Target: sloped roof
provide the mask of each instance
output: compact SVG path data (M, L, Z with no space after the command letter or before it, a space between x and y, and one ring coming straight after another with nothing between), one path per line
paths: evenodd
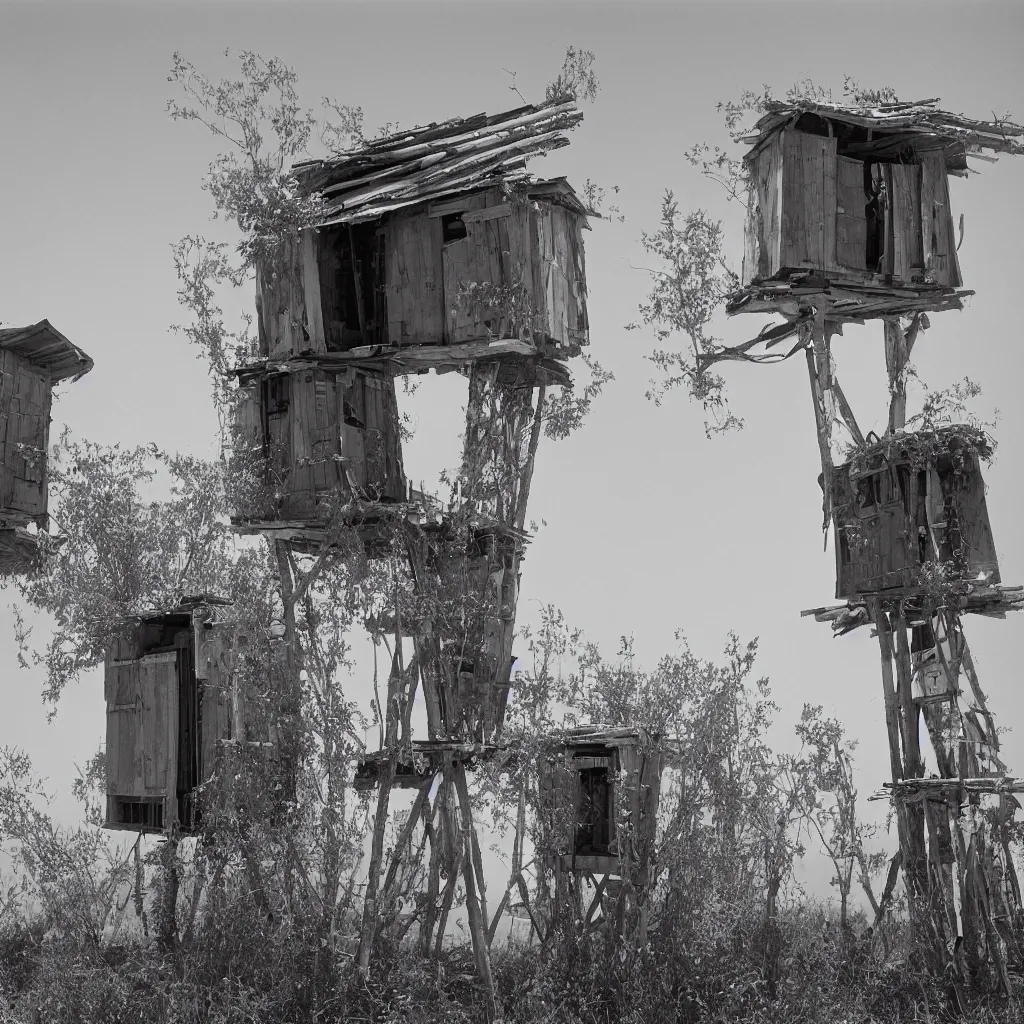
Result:
M581 122L583 116L572 101L528 105L493 116L483 114L426 125L374 140L358 150L332 159L300 162L292 168L304 191L322 193L325 201L324 225L371 220L401 207L507 183L520 183L540 189L554 185L548 192L582 208L565 181L535 182L525 170L526 160L569 144L565 134Z
M919 152L942 150L949 171L965 172L967 155L982 152L1024 154L1024 127L1003 120L981 121L940 110L937 106L938 99L863 106L802 100L767 101L766 111L750 133L739 140L758 149L761 142L800 115L811 114L832 122L871 130L872 139L847 144L846 153L855 157L858 146L875 156L894 155L909 145Z
M25 357L31 363L48 370L52 381L56 382L68 378L78 379L94 367L93 360L71 342L44 319L38 323L27 327L0 327L0 349L9 349Z

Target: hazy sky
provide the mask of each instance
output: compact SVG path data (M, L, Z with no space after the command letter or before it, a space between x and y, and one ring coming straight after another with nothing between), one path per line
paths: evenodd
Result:
M1009 112L1024 120L1024 5L1009 3L518 4L514 3L0 3L0 238L0 320L17 326L46 318L95 358L96 370L64 391L54 409L53 436L66 422L78 434L105 443L148 443L211 456L216 426L204 367L169 326L180 321L170 245L184 234L210 231L210 201L199 185L216 145L197 125L172 123L165 113L171 55L177 49L214 79L237 70L224 48L279 56L297 69L303 101L317 108L323 95L364 108L368 130L396 120L402 127L519 105L508 71L527 100L541 99L569 44L594 50L602 90L568 147L533 164L534 173L617 186L625 223L595 223L586 240L592 351L617 377L576 437L541 448L530 514L545 521L525 560L519 622L534 619L540 602L554 602L612 656L622 635L633 635L639 663L652 665L682 628L698 655L716 657L729 630L761 640L759 663L781 708L774 739L787 746L804 702L822 703L859 740L858 785L865 796L886 781L887 763L877 644L863 630L840 640L798 611L833 601L834 554L822 550L818 454L803 360L772 367L726 366L733 408L747 423L741 432L706 441L701 411L676 394L659 408L645 399L652 338L625 330L648 286L639 233L656 228L662 190L673 189L683 209L700 206L723 218L737 270L743 241L739 210L682 159L697 140L727 143L714 103L768 82L778 92L807 76L840 92L844 73L870 85L891 84L902 98L941 97L947 109L980 117ZM978 292L963 313L936 314L914 352L918 374L933 388L969 375L985 389L978 411L1000 410L997 463L987 472L988 505L1005 583L1024 582L1022 536L1013 532L1023 504L1024 421L1017 397L1023 380L1014 297L1020 285L1024 162L1006 158L951 186L954 215L966 214L960 259L966 286ZM101 673L66 694L55 724L45 722L39 673L17 669L8 592L0 594L0 672L5 698L0 743L24 746L58 794L57 813L72 821L71 765L85 762L104 737ZM420 431L405 457L408 476L429 482L457 458L464 380L425 377L415 406ZM1024 694L1019 683L1021 620L967 620L967 632L996 721L1009 728L1024 715ZM887 402L881 324L849 329L835 347L840 377L863 429L884 430ZM721 325L730 342L754 336L766 319L747 315ZM1024 728L1004 737L1009 771L1024 772ZM362 700L369 674L363 665L348 686ZM807 875L820 887L828 875L812 866Z

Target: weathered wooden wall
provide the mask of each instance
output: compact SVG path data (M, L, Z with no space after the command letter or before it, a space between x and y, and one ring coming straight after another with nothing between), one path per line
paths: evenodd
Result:
M543 201L513 203L498 190L432 205L425 211L393 215L387 226L387 302L390 342L395 345L454 344L481 339L534 336L558 347L572 348L588 341L585 272L581 217L564 207ZM506 302L495 303L472 298L472 285L491 285L487 299L496 299L496 289L509 289ZM459 215L466 236L444 242L444 220Z
M545 847L543 854L551 868L558 861L563 869L614 875L641 885L646 883L650 858L654 851L662 765L661 750L635 736L595 738L579 744L570 743L553 759L545 755L538 761L538 823ZM581 770L607 766L610 795L608 809L608 849L606 854L582 853L577 850L578 816L581 804Z
M973 578L983 572L992 585L1000 581L997 557L986 505L983 480L976 462L970 459L962 472L930 465L922 471L905 463L881 463L863 476L851 479L848 467L840 467L835 474L833 494L836 528L837 598L848 598L899 587L914 587L920 582L923 563L948 563L964 578ZM871 485L877 498L865 507L863 495ZM866 477L874 477L874 485L868 484Z
M318 241L315 229L305 229L296 240L283 240L278 260L258 264L256 274L256 298L258 335L261 355L277 359L283 359L302 354L318 354L326 352L318 263Z
M234 625L224 623L212 625L206 628L200 622L194 626L195 672L200 689L201 703L201 745L200 768L203 779L208 779L217 762L219 741L232 739L245 740L245 735L237 735L238 727L244 720L244 706L241 693L235 693L232 687L232 646L234 635Z
M926 278L943 286L959 287L962 283L956 258L954 233L945 165L940 154L926 155L919 164L873 163L838 155L836 139L789 129L772 136L747 162L750 175L742 283L774 277L787 268L840 273L876 271L866 263L867 237L865 167L883 184L889 200L885 208L884 258L878 272L908 283Z
M46 460L48 445L51 393L50 377L47 371L31 364L26 358L12 351L0 349L0 504L0 520L17 523L43 519L47 511Z
M393 379L353 369L340 371L309 367L289 373L272 374L243 389L236 410L236 422L243 445L263 445L267 460L268 483L279 496L279 514L286 519L314 518L318 502L332 493L401 500L405 493L397 403Z
M139 623L113 644L105 664L105 697L107 704L107 828L138 828L120 814L119 800L159 802L163 805L162 828L167 829L179 817L188 819L195 802L192 790L209 780L218 762L218 743L235 738L244 719L244 704L232 685L234 624L224 622L203 623L204 610L197 611L190 625L182 625L182 614ZM193 823L186 820L178 822L187 834Z
M792 268L811 267L824 270L836 269L836 139L787 130L782 133L783 159L781 265Z
M107 704L107 738L106 747L108 814L107 827L120 827L115 802L118 798L163 801L165 826L177 816L176 790L178 742L178 652L172 651L123 660L107 660L105 674L105 696Z

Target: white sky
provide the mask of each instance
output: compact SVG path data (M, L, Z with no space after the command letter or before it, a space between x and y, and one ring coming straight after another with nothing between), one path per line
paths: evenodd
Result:
M592 351L617 377L576 437L542 449L531 496L531 517L547 520L525 560L519 622L535 619L539 602L554 602L612 657L622 634L634 636L638 664L652 665L682 627L699 656L717 656L729 630L762 640L758 664L782 709L773 738L784 746L805 702L822 703L858 739L858 786L864 796L885 781L888 766L876 643L863 631L833 642L828 627L799 617L799 610L832 601L835 556L822 552L818 458L805 368L799 359L776 367L726 366L732 403L747 429L709 442L701 413L679 394L658 408L644 399L652 338L625 330L647 288L639 232L656 229L661 191L673 188L683 210L700 206L724 218L736 267L743 247L739 209L684 162L683 152L697 140L727 143L714 103L769 82L777 92L807 76L840 92L844 72L869 85L891 84L903 99L940 96L948 109L980 117L1009 112L1024 120L1024 6L1008 3L513 4L87 3L0 3L0 131L5 159L0 177L0 320L21 325L47 318L95 359L95 371L66 390L54 408L53 437L66 422L77 434L105 443L149 442L210 457L216 428L204 366L168 326L181 322L170 245L185 233L210 232L210 202L199 183L216 146L197 125L172 123L165 114L171 53L177 49L214 79L236 71L224 48L278 56L297 68L303 99L314 107L323 95L363 107L369 131L388 121L411 125L518 105L506 68L528 101L539 99L569 44L594 50L602 89L568 147L534 164L534 173L617 186L625 224L596 222L586 238ZM978 410L1000 409L998 461L987 473L988 505L1005 583L1024 582L1022 536L1013 532L1023 501L1024 422L1017 396L1022 380L1013 297L1020 284L1024 161L1003 160L953 187L954 216L965 213L966 233L960 256L965 285L978 293L963 313L937 314L913 353L920 376L933 388L969 375L985 389ZM0 676L5 694L0 743L25 747L58 794L57 815L73 821L72 764L85 762L104 736L102 686L98 671L66 695L55 724L46 724L39 674L16 668L8 592L0 595ZM405 456L407 475L428 482L457 458L462 416L459 380L425 377L415 406L420 431ZM1009 728L1024 714L1017 649L1022 622L969 619L967 633L997 722ZM881 325L850 329L835 345L840 377L864 430L883 430L887 406ZM721 328L728 342L753 337L766 319L740 316ZM1023 731L1004 736L1009 771L1024 771ZM371 669L363 664L348 690L366 705ZM828 870L810 863L803 872L817 890L827 889Z

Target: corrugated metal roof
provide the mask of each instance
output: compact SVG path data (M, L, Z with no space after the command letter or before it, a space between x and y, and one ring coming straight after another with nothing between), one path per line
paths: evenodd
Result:
M93 360L71 342L44 319L36 324L20 328L0 327L0 349L9 349L25 357L31 363L49 371L52 383L69 378L78 379L93 368Z
M872 152L877 154L888 146L895 151L908 144L919 150L943 149L949 170L961 170L966 167L966 155L982 152L1024 154L1024 127L1003 120L981 121L937 109L937 98L922 101L861 106L806 100L767 101L766 111L750 133L738 140L752 145L755 151L763 140L777 131L795 117L805 114L813 114L832 121L871 129L874 137L870 144Z
M324 225L371 220L402 207L507 183L519 183L538 190L554 183L535 182L525 170L526 160L569 144L565 133L581 122L583 116L574 102L551 102L533 106L525 106L494 116L483 114L450 120L394 134L371 142L355 152L327 160L305 161L292 168L304 191L322 193L325 201ZM571 189L559 179L557 188L549 190L549 198L582 208Z

